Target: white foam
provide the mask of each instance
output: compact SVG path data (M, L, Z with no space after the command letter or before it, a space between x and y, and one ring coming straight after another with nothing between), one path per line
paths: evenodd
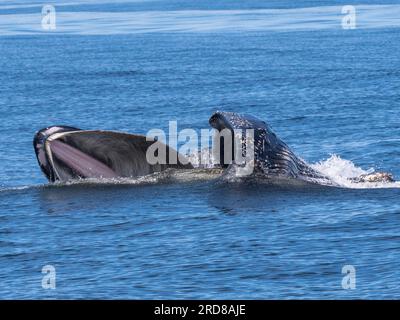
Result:
M311 167L325 175L341 187L357 189L384 188L400 188L400 182L367 182L359 183L353 182L349 179L357 177L363 174L373 173L375 170L374 168L370 168L366 170L356 166L352 161L344 159L337 155L333 154L331 157L326 160L313 164L311 164Z

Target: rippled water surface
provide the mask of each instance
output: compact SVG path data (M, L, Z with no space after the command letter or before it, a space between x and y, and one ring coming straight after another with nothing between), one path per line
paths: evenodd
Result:
M396 17L398 2L355 1L362 13L355 30L342 30L340 22L342 1L284 1L207 1L186 3L182 1L78 1L56 7L60 17L57 30L49 34L40 30L41 1L6 1L0 5L0 109L2 117L0 138L0 298L278 298L398 298L400 293L399 248L400 212L398 184L353 186L344 184L342 189L317 186L272 186L253 182L148 180L143 183L81 183L49 186L38 168L31 141L36 130L52 124L65 124L87 129L118 130L144 134L151 128L167 129L169 120L178 120L178 128L208 128L208 119L215 110L247 112L266 120L280 137L300 156L341 183L349 176L370 170L388 171L400 180L400 121L399 112L400 90L399 22ZM42 289L42 268L45 264L56 267L56 290ZM353 265L356 270L356 290L342 290L343 265ZM99 23L90 21L98 13Z

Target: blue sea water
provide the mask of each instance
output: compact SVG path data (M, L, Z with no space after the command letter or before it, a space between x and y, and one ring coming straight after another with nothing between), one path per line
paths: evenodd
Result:
M58 31L46 32L35 29L34 20L40 16L42 1L3 1L0 7L0 161L0 299L121 298L146 299L167 298L254 299L330 299L373 298L394 299L400 297L400 189L398 184L356 186L344 184L342 188L272 186L249 183L205 181L169 182L138 184L87 184L49 185L39 169L32 146L35 130L54 124L65 124L87 129L117 130L144 134L151 128L168 129L168 121L177 120L179 128L208 128L208 118L216 109L250 113L267 121L281 138L300 156L341 183L348 176L372 169L390 172L400 180L400 54L400 22L389 13L398 10L399 1L353 1L362 14L355 29L345 30L340 26L341 7L346 1L106 1L77 0L70 4L54 1L59 15ZM350 264L356 269L356 289L342 289L342 267ZM42 268L52 264L56 270L56 289L42 289ZM273 23L263 23L269 17Z

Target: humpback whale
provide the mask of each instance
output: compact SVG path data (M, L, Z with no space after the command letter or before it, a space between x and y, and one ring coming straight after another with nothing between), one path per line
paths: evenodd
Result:
M84 130L68 126L52 126L39 130L35 135L33 141L34 148L40 168L50 182L89 178L134 178L164 171L170 169L179 170L196 170L186 157L167 145L164 145L167 159L165 163L149 163L146 154L149 148L156 142L162 145L159 141L140 135L112 131L96 130ZM251 175L263 178L292 179L312 183L335 186L336 184L328 177L314 169L303 160L294 154L288 146L275 134L267 123L253 116L229 112L216 111L209 120L210 125L219 132L228 130L231 134L232 140L237 133L243 132L241 143L233 145L227 149L225 143L218 143L218 164L208 172L218 176L222 176L237 168L235 148L240 148L239 153L244 153L250 150L243 137L246 130L252 130L253 134L252 140L253 148L252 164L253 168ZM354 182L390 182L394 181L391 173L377 172L350 179ZM171 157L177 159L177 162L169 161Z

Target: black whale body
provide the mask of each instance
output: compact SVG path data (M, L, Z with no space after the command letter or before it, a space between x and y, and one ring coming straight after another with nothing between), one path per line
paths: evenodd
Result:
M67 126L52 126L38 131L35 135L33 143L40 168L50 182L87 178L107 178L140 177L170 169L181 170L190 170L194 168L186 158L168 146L164 144L167 160L165 164L151 164L147 161L146 152L156 141L149 139L144 136L111 131L93 130L84 130ZM233 135L238 132L244 133L248 128L254 132L253 146L254 158L252 163L253 167L251 174L259 177L291 179L326 185L336 185L333 181L308 165L293 153L290 149L271 129L265 122L255 117L231 112L219 112L213 114L209 120L210 125L220 132L227 129ZM352 180L356 182L374 181L393 181L391 174L379 173L376 175L362 176ZM221 171L227 173L237 168L235 161L234 151L235 146L232 146L229 163L221 161ZM224 148L225 144L220 142L221 149L220 155L223 159L228 152ZM168 160L171 156L179 161L173 163ZM245 148L246 143L242 143L241 148Z

